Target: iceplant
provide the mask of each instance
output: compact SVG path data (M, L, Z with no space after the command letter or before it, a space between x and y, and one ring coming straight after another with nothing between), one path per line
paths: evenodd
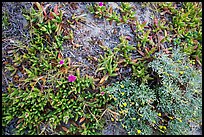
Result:
M99 2L99 5L100 7L103 6L103 2Z
M73 75L69 75L68 80L70 82L74 82L75 81L77 77Z

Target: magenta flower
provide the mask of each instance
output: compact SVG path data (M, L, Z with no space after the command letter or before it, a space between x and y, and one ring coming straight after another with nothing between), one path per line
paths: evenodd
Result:
M99 6L103 6L103 2L99 2Z
M64 60L60 60L59 64L60 62L60 65L64 64Z
M101 92L101 95L104 95L105 93L106 92Z
M69 75L68 80L70 82L74 82L75 81L77 77L73 75Z

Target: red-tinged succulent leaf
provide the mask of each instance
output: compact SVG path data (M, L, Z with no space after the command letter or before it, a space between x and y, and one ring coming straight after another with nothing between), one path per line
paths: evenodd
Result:
M147 47L145 49L146 52L149 52L150 49Z
M55 16L51 13L53 12L50 12L49 17L51 19L55 18L53 17Z
M87 118L84 117L80 119L79 123L81 123Z
M154 18L154 26L155 24L157 28L158 26L158 19L156 18Z
M74 126L78 127L78 126L72 119L71 122Z
M112 25L113 20L111 20L110 19L109 24Z
M58 7L56 4L54 8L54 12L57 16L58 14L59 16Z
M101 84L107 80L109 76L110 75L106 75L100 80L99 84Z
M62 128L66 133L68 130L66 127L62 126Z
M194 47L194 49L195 51L198 47L196 44Z
M109 13L112 14L113 10L112 6L111 8L110 6Z
M58 59L62 59L62 55L60 51L58 54Z
M133 39L129 36L125 36L126 40L132 41L131 40Z
M202 64L199 60L198 56L196 56L196 60L199 65L202 66Z
M138 50L137 50L143 57L144 55L144 53L142 51Z
M44 8L42 5L43 12L45 17L46 15L47 17L46 9L52 4L47 4Z
M145 26L144 27L146 26L147 22L148 21L145 21L141 24Z
M18 125L20 123L25 119L21 118L23 119L19 119L17 122Z

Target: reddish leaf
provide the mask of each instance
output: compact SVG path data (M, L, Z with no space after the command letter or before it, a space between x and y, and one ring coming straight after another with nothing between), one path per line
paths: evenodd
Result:
M109 76L110 75L106 75L100 80L99 84L101 84L107 80Z
M60 72L67 74L68 72L68 68L62 67L60 68Z
M43 11L45 16L47 16L46 10L47 8L48 7L52 4L48 4L44 7L42 6Z
M54 8L54 13L57 15L59 15L58 10L58 6L56 4Z
M53 12L50 12L49 17L51 19L55 18L53 17L55 16L51 13Z
M41 5L44 15L45 16L47 16L47 14L44 8L45 7Z
M99 60L95 57L93 57L93 60L97 62Z
M158 26L158 19L156 18L154 18L154 26L155 24L157 28Z
M112 14L113 8L112 10L112 6L111 8L110 6L109 13Z
M199 47L197 46L198 45L194 46L194 50L195 50Z
M163 36L159 35L158 38L158 43L162 43L160 42L165 38Z
M126 40L132 41L131 40L133 39L129 36L125 36Z
M169 9L166 7L164 7L163 10L166 11Z
M80 119L79 123L81 123L87 118L84 117Z
M148 47L144 48L147 49L145 50L149 52L150 49Z
M110 19L109 24L112 25L113 20L111 20Z
M124 62L126 60L122 59L120 60L116 63L120 64Z
M198 56L196 56L196 60L199 65L202 66L201 62L199 60Z
M72 120L71 119L71 123L77 127L79 126Z
M154 36L148 36L151 42L152 41L153 41L152 37Z
M137 62L137 59L135 59L133 60L131 61L135 63Z
M62 128L66 133L68 130L66 127L62 126Z
M6 61L2 63L5 65L10 63Z
M21 123L24 119L19 119L17 122L17 124Z
M62 59L62 55L59 51L58 55L58 59Z
M147 22L148 21L144 21L142 24L145 26Z
M70 2L70 5L73 10L79 9L78 8L77 2Z

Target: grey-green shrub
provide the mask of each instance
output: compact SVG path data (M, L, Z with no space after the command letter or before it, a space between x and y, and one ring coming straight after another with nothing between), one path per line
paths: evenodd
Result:
M157 93L159 97L159 102L156 108L163 113L167 113L169 115L174 117L174 120L170 121L168 124L167 134L189 134L190 127L189 126L189 122L191 121L199 123L202 117L202 80L201 71L194 68L189 62L190 62L187 56L183 53L181 53L179 49L174 49L172 52L171 58L166 54L161 52L156 54L156 59L148 64L161 78L161 82L162 86L158 88ZM180 118L182 122L178 122Z
M182 53L178 50L173 50L172 55L170 56L161 52L156 54L156 58L151 62L147 65L154 71L155 75L159 75L160 82L155 85L152 89L143 83L139 85L137 81L132 81L128 79L124 81L116 83L106 89L110 95L115 100L111 105L115 107L115 111L121 114L120 119L122 126L127 130L128 134L142 134L146 135L155 134L169 134L174 135L185 134L189 134L190 129L189 122L194 122L200 124L200 120L202 119L202 95L201 97L202 90L201 86L202 84L201 75L201 71L196 69L190 65L188 58Z
M122 114L121 115L120 120L121 118L122 125L127 131L130 135L138 134L138 130L142 131L141 132L140 134L146 134L151 135L153 131L152 132L152 128L147 124L151 123L155 123L153 122L156 121L157 114L155 110L153 110L154 106L152 105L154 100L156 99L156 97L153 91L147 86L143 84L140 85L136 82L130 82L132 81L128 79L124 81L121 81L123 82L113 84L112 87L109 87L105 89L113 96L111 97L115 99L115 101L113 104L116 108L118 113ZM124 103L128 104L124 107Z

